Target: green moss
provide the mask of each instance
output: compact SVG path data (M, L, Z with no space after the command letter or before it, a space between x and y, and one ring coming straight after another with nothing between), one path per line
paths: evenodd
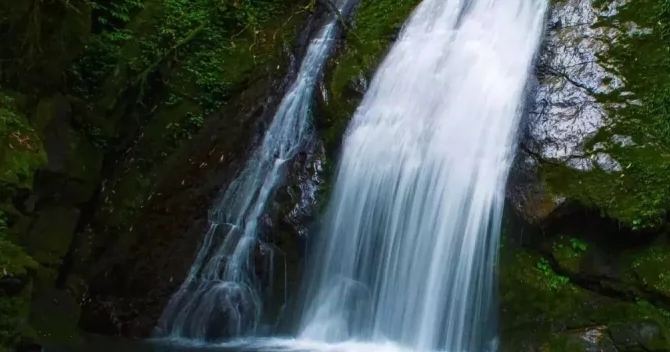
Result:
M660 225L666 213L666 205L670 199L670 189L664 186L669 182L665 178L670 168L670 163L666 163L666 155L658 152L651 148L620 148L611 148L609 154L627 168L621 172L609 172L597 167L587 172L573 169L563 165L546 164L542 166L542 173L545 183L552 193L566 196L572 200L576 200L587 206L601 209L605 215L621 221L634 229L649 228Z
M10 297L4 296L0 298L0 351L4 347L10 348L16 345L22 337L34 333L28 324L28 319L30 307L30 298L32 291L31 285L28 285L19 295Z
M10 242L6 239L0 239L0 278L7 276L22 276L27 275L28 270L34 270L38 268L38 263L25 253L24 249Z
M369 76L383 59L386 52L393 40L393 36L400 31L401 26L406 20L412 10L420 1L416 0L403 0L399 1L379 0L363 2L355 16L353 29L349 35L346 47L338 59L330 88L335 100L342 98L344 90L351 80L360 75Z
M573 273L579 272L580 263L583 255L588 250L588 245L584 242L576 238L571 238L564 235L559 235L554 241L552 245L552 255L561 267Z
M624 86L596 97L608 109L609 122L586 145L587 156L605 151L625 168L620 172L610 173L597 167L594 171L582 172L562 166L548 165L544 167L545 180L553 192L601 209L607 215L614 218L635 229L658 227L665 217L670 203L670 189L666 186L670 180L670 107L670 5L667 0L641 0L621 5L614 16L600 18L595 27L612 28L620 32L616 40L603 39L608 48L598 59L604 67L623 80ZM635 144L624 146L614 140L614 136L629 136ZM595 5L605 8L613 4L609 1L597 1ZM630 31L633 22L638 30Z
M503 328L532 324L545 325L545 330L553 322L559 319L565 319L577 312L581 311L582 304L587 300L588 295L570 284L568 279L554 273L547 262L536 256L522 250L516 250L506 247L501 260L501 306L503 310L501 321Z
M0 293L0 350L5 347L14 345L22 336L29 332L29 328L27 322L32 285L29 283L18 295L12 296L7 296ZM5 212L0 211L0 280L7 277L23 279L30 275L30 272L38 269L38 263L26 254L25 250L11 242L12 238L10 231L7 227Z
M617 284L614 280L581 272L578 263L592 245L566 235L560 235L547 241L552 255L562 270L567 270L571 279L557 274L548 260L510 243L501 246L500 278L501 334L503 351L529 350L532 345L534 350L551 351L580 351L591 350L596 346L603 350L612 350L612 345L621 350L638 350L663 351L670 346L667 334L670 321L670 312L641 298L642 291L634 289L641 278L646 278L647 288L667 295L664 273L669 263L666 246L659 245L643 250L629 250L616 265L622 269L623 282ZM595 291L587 290L576 284L585 280L591 283L587 286ZM599 286L605 289L606 295L600 293Z
M670 296L670 248L663 246L652 246L641 250L630 251L624 258L624 267L630 270L628 280L635 282L639 281L642 284L664 295Z
M28 121L25 115L19 112L19 108L15 98L10 95L21 96L0 91L0 190L6 195L11 195L19 188L30 189L33 185L33 175L38 168L45 164L46 158L40 138ZM10 228L9 223L15 226L20 216L7 198L0 198L0 280L4 279L29 280L32 273L40 268L38 264L21 246L17 245L18 236L14 228ZM28 331L27 318L32 285L28 283L18 295L8 297L5 292L0 292L0 346L12 346Z
M78 208L63 206L57 207L49 207L41 210L33 223L32 227L27 235L21 240L25 243L28 253L41 265L38 275L39 282L50 283L54 283L58 274L59 269L63 259L69 250L80 214Z
M378 0L374 1L363 1L354 18L353 25L344 47L339 55L333 61L334 66L328 77L327 84L329 96L329 103L323 130L324 139L328 149L334 150L339 143L347 124L360 100L361 96L348 93L353 82L359 78L371 78L373 72L382 61L388 49L393 42L394 35L399 32L401 27L413 9L421 1L417 0Z
M294 43L297 25L308 15L301 6L302 1L288 2L271 0L226 2L205 0L146 0L122 28L107 28L100 34L94 50L87 53L73 72L84 95L92 97L106 118L98 125L109 146L127 145L117 152L126 156L116 164L116 174L105 183L101 195L103 205L95 220L96 233L105 233L93 239L93 249L99 242L107 246L112 240L120 252L134 243L137 234L132 231L137 218L163 178L174 173L171 162L183 156L191 140L200 130L208 117L222 118L233 123L240 121L237 115L219 116L213 114L229 104L245 100L234 112L255 108L246 103L244 94L260 83L263 89L271 87L273 77L283 75L290 60L284 52L286 45ZM99 72L93 58L114 51L107 67ZM86 72L91 70L99 77L92 82ZM117 141L118 136L133 136L132 141ZM109 40L112 35L124 40Z
M355 14L344 45L336 56L331 62L331 66L326 75L325 84L327 91L328 98L323 107L323 112L319 117L318 126L325 145L327 155L330 159L336 154L347 126L362 98L361 92L354 91L355 82L361 78L369 80L393 43L395 35L400 31L401 27L420 0L377 0L362 2ZM323 181L318 192L317 198L322 200L318 208L323 208L330 197L332 189L332 182L331 178L334 174L334 163L326 161Z

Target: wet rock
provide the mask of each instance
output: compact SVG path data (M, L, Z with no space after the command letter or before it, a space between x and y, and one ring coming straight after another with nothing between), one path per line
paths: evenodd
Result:
M621 171L621 165L609 155L604 152L593 154L585 149L585 142L609 122L607 105L597 99L598 94L605 94L623 85L622 79L614 74L600 58L608 48L608 44L599 38L605 37L616 38L618 31L607 26L595 26L599 17L608 12L596 9L591 1L568 0L553 3L548 21L548 33L540 49L536 72L537 79L533 102L526 121L519 153L512 175L508 194L516 208L532 222L539 222L545 219L563 204L566 198L548 189L543 178L537 176L538 168L547 163L561 165L580 170L589 170L597 167L614 171Z
M23 277L5 276L0 276L0 295L14 296L20 293L30 281L28 277L22 276Z
M583 328L570 330L555 334L552 338L548 345L550 350L563 351L586 352L619 352L609 335L608 326L591 326Z
M668 351L670 344L666 335L663 327L654 322L631 323L617 323L609 325L610 334L619 351L634 351L638 350L647 351Z
M607 113L603 104L597 101L596 95L609 92L623 84L620 78L612 74L599 60L598 56L603 54L609 46L598 38L604 37L616 37L618 31L605 27L594 28L599 16L605 14L593 6L591 1L582 1L571 0L553 4L549 22L561 24L551 29L542 47L537 70L539 82L539 86L531 116L529 133L532 140L529 144L543 157L566 162L576 168L591 168L591 160L580 156L585 139L594 135L607 119Z

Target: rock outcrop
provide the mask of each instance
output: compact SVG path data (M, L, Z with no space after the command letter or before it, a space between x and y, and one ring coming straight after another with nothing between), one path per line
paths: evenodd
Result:
M668 166L665 103L667 96L665 79L670 69L664 57L668 55L659 48L667 46L665 9L662 1L647 1L644 6L614 1L558 1L553 4L548 23L548 35L539 56L537 67L538 83L533 107L530 113L510 191L512 201L531 221L542 221L562 204L596 208L630 228L649 229L663 227L670 197L665 174Z

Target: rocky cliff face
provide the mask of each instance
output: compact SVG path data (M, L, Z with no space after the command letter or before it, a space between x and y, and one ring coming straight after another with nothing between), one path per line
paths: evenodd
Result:
M33 340L43 344L76 344L81 329L111 335L146 336L191 263L211 201L237 171L263 131L303 49L304 42L326 11L322 3L311 1L241 0L230 3L204 0L28 1L0 3L0 236L0 347ZM556 0L547 21L547 35L537 61L532 100L509 190L510 211L500 263L501 293L501 348L506 351L670 351L667 332L670 304L665 213L669 203L667 148L670 142L668 37L669 9L662 0L633 2ZM363 0L345 30L321 84L314 115L317 136L293 165L287 185L279 191L267 219L263 246L256 252L260 276L275 284L265 292L268 318L282 315L299 280L306 236L320 208L327 202L333 169L342 135L376 68L418 0Z
M538 80L536 97L521 147L518 170L529 171L534 182L521 182L511 189L512 200L532 220L541 220L560 205L573 203L600 209L605 215L635 229L658 229L664 226L666 211L670 200L665 185L667 122L663 102L666 98L667 54L660 48L665 46L667 21L664 1L648 1L642 6L616 1L562 1L554 3L547 23L548 31L537 65Z
M665 213L669 203L665 175L665 124L668 118L658 104L663 100L668 67L661 59L667 21L664 1L647 1L643 7L638 2L568 1L554 2L547 22L548 32L538 59L535 100L527 121L509 191L509 201L523 220L508 229L502 250L501 273L501 341L505 351L663 351L670 349L668 334L670 292L664 285L668 251Z

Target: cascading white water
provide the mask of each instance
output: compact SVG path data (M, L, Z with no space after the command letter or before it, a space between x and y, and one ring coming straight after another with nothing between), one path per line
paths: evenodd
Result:
M253 331L259 322L262 306L253 263L255 250L259 245L259 230L260 222L273 195L284 179L285 166L302 150L311 133L310 111L313 102L315 87L338 31L338 18L331 15L316 37L311 40L295 80L283 98L261 144L247 162L244 169L229 186L213 206L209 215L209 227L187 277L164 311L158 326L159 335L166 337L199 340L242 335ZM334 1L342 15L346 14L353 0Z
M400 37L379 69L347 132L332 198L313 251L300 335L303 340L337 342L352 340L376 342L392 341L409 349L478 352L495 349L495 270L505 184L512 157L530 68L542 34L546 0L424 0L406 25Z

